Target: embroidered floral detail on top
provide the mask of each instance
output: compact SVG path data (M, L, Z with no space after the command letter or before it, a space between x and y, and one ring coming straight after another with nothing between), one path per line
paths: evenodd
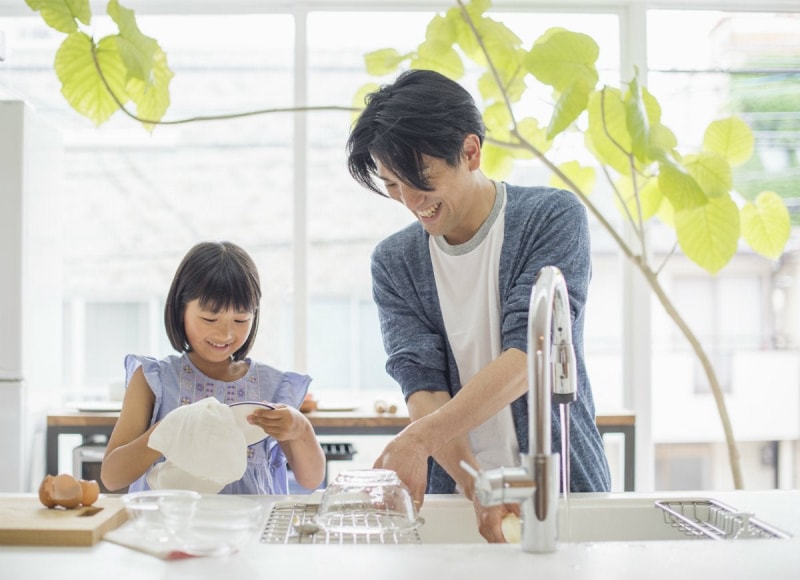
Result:
M229 404L236 401L236 391L237 393L236 385L232 384L227 386L226 391L225 401Z

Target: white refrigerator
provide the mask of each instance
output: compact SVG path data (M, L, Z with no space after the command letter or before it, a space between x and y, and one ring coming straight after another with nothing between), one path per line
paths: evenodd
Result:
M30 105L18 100L0 100L0 428L0 492L34 491L44 474L44 435L48 409L60 407L62 399L62 222L63 147L58 132L42 120Z

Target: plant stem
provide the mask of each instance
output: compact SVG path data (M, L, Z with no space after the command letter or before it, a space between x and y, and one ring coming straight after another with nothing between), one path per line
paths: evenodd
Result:
M666 312L679 328L691 346L703 367L711 388L720 418L728 448L729 460L735 489L743 489L744 485L741 470L740 457L727 410L722 389L715 371L711 362L699 340L669 299L658 280L656 275L642 260L634 260Z
M569 178L541 151L525 139L518 131L515 116L506 90L501 81L491 57L480 34L461 0L457 0L462 16L475 36L489 67L502 94L513 124L511 133L520 142L516 144L505 144L506 147L517 147L521 145L526 148L560 179L578 196L589 212L593 214L627 257L639 268L668 315L673 320L689 343L702 365L713 395L723 429L728 449L729 461L735 489L743 489L743 480L741 471L740 458L719 380L711 362L700 342L667 295L660 283L657 276L648 265L645 250L645 224L642 219L641 209L635 179L635 163L631 163L632 176L639 215L639 228L629 213L629 216L639 239L642 251L640 255L633 251L602 213L590 200L586 194ZM608 137L621 150L625 151L608 132L603 119L603 127ZM605 96L604 88L600 98ZM605 105L600 108L605 113Z

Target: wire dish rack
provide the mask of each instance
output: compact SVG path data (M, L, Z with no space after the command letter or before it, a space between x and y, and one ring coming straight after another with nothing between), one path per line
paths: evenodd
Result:
M344 533L327 531L316 524L315 519L319 505L314 503L302 503L286 502L273 505L260 539L261 543L274 544L422 544L416 528L397 530L383 530L379 532L373 532L376 528L375 522L368 521L370 514L367 513L348 523L348 527L357 530L363 527L363 532Z
M718 540L744 539L789 538L789 535L757 519L750 513L738 511L718 501L706 499L683 499L679 500L656 500L655 505L663 511L665 522L690 537L701 538L710 538Z

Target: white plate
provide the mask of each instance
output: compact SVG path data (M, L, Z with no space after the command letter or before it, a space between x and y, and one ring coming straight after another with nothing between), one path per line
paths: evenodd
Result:
M122 401L84 401L82 402L76 402L67 404L67 407L81 412L117 412L121 411L122 405Z
M233 412L237 423L244 434L248 446L260 442L268 436L261 427L249 424L246 418L256 410L260 408L275 409L275 407L269 403L253 402L238 402L229 404Z

